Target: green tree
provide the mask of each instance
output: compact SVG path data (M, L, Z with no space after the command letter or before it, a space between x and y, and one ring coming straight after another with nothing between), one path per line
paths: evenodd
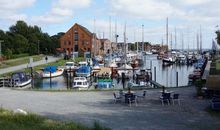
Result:
M9 59L12 57L12 53L11 49L7 48L5 51L5 54L4 54L8 60Z
M217 37L216 38L218 44L220 45L220 30L217 30L216 33Z

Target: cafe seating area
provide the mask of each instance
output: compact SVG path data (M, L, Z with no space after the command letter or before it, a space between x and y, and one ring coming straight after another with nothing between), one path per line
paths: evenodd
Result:
M148 98L147 95L147 91L145 90L134 91L129 88L127 91L120 90L117 92L113 92L114 98L114 102L116 103L127 104L131 107L132 106L138 106L139 102L141 104L143 102L147 102ZM176 105L176 104L180 105L179 93L174 93L174 91L168 91L163 89L163 91L159 91L159 93L154 93L159 95L159 100L157 99L155 99L161 102L162 106L166 105L164 104L171 105ZM148 91L150 91L149 89ZM132 105L133 104L135 105Z

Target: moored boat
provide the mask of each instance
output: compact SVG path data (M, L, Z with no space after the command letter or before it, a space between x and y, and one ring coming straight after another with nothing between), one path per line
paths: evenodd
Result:
M84 66L79 67L76 72L76 75L80 77L87 77L91 76L91 68L92 67L88 66L82 65Z
M32 79L31 77L24 72L15 72L17 73L13 73L11 76L11 86L18 87L23 87L31 83Z
M60 76L63 74L64 70L65 69L60 68L57 68L56 66L48 66L43 69L43 72L40 73L42 74L40 74L42 78L47 78Z
M73 88L81 90L84 89L88 89L89 88L89 84L88 80L84 77L74 77L72 87Z

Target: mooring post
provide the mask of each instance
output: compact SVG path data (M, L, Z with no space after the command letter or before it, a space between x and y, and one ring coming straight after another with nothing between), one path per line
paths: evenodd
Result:
M150 60L150 70L152 73L152 60Z
M72 83L72 79L71 70L71 66L69 69L70 78L69 85L70 83L69 87L71 87Z
M176 87L178 87L178 72L176 72Z
M50 87L52 87L51 84L51 75L52 77L51 72L51 66L50 68Z
M156 82L156 65L154 68L154 79Z
M31 86L33 89L33 79L34 81L33 74L33 67L30 67L31 71Z

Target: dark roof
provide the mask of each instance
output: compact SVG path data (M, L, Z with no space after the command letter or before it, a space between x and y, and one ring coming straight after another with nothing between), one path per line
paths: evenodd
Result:
M91 33L88 29L81 25L77 24L78 26L90 35L93 35L93 33Z
M109 39L100 39L102 43L103 42L104 42L108 40Z

